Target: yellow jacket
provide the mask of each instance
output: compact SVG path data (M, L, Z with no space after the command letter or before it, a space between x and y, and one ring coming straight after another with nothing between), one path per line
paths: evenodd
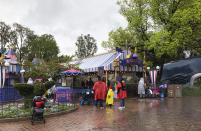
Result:
M109 89L108 93L107 94L106 104L113 104L113 101L114 93L112 89Z

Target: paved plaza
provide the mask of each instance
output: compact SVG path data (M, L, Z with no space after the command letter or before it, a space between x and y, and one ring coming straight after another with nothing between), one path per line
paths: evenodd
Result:
M185 97L174 99L175 98L157 99L140 99L132 98L126 100L126 109L122 110L118 110L118 103L116 102L112 109L108 108L102 109L104 110L93 108L93 106L82 106L74 112L60 116L52 117L46 119L46 124L38 123L31 125L30 121L25 121L4 123L0 123L0 131L100 131L148 131L201 131L201 97Z

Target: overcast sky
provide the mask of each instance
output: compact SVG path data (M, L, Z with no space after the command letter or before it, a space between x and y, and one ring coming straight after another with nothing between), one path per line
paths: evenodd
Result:
M109 31L117 28L121 26L125 27L127 23L125 19L118 13L120 7L116 4L116 0L0 0L0 21L4 21L6 23L11 25L15 22L23 25L28 27L32 30L34 30L36 34L50 34L54 35L60 49L61 54L65 54L70 55L74 54L76 49L75 44L78 36L82 34L90 34L97 40L98 48L98 53L103 53L104 49L101 47L101 43L103 40L107 40Z

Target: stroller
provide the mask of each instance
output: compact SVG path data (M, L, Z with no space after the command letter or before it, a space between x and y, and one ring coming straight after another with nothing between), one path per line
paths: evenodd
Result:
M80 105L84 105L85 104L90 105L90 99L91 95L90 90L85 90L87 91L83 90L82 92L82 96L80 98Z
M149 89L149 87L145 89L146 98L147 97L149 97L147 98L152 97L153 92L151 91L153 90Z
M45 102L45 99L40 96L35 96L32 103L32 109L31 113L32 111L31 123L34 124L34 122L41 122L45 123L45 120L43 115Z

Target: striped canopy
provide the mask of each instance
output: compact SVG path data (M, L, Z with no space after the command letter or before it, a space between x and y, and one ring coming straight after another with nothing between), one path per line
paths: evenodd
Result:
M114 52L105 54L92 57L83 59L81 60L70 62L70 64L79 64L79 68L83 70L85 71L83 72L97 72L99 67L104 67L104 70L107 71L114 71L113 61L116 59L121 60L125 59L128 54L132 54L131 53L130 51L125 51L125 50L122 52L118 52L115 54ZM118 65L120 66L116 69L119 71L133 71L140 72L142 71L142 67L137 66L139 65L134 65L126 66Z

